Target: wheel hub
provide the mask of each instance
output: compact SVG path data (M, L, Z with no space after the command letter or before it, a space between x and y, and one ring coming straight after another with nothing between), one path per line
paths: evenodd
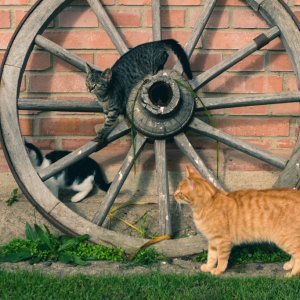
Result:
M174 135L183 129L192 117L194 109L195 103L193 96L189 92L190 85L179 73L173 70L163 70L152 76L148 76L134 87L129 97L127 105L127 117L136 130L152 138L163 138Z

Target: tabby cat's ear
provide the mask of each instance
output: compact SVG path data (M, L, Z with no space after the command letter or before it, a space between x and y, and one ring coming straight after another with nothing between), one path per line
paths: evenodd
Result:
M109 68L107 68L107 69L103 71L102 75L102 79L108 82L111 80L112 76L112 70Z
M93 71L95 69L88 63L86 63L85 70L86 68L86 73L89 73Z

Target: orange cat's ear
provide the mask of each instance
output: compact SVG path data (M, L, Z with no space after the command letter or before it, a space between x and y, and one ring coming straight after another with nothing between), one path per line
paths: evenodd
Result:
M187 179L190 190L192 191L196 189L196 184L193 180Z
M186 166L187 177L189 178L193 176L194 175L198 175L194 168L189 166Z

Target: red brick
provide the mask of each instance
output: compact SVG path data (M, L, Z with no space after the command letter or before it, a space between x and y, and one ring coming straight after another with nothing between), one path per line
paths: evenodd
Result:
M10 28L11 24L10 13L11 12L7 10L4 10L0 11L0 28Z
M274 171L277 169L275 168L270 165L250 156L246 154L239 152L232 150L234 151L229 151L226 156L226 166L227 170L234 171Z
M4 57L4 53L0 53L0 65L1 65Z
M269 106L265 105L260 105L258 106L253 106L241 107L231 108L227 109L228 114L231 115L267 115L269 110Z
M256 13L254 11L242 10L234 10L232 13L232 26L235 28L269 28L269 26L265 20Z
M198 5L202 3L204 1L202 0L162 0L161 3L161 5L178 5L185 6L194 5Z
M271 52L270 57L270 62L269 69L272 71L291 71L293 70L291 62L287 54L280 53L276 53L272 54Z
M30 4L31 0L0 0L0 5L25 5Z
M298 92L298 86L296 78L294 76L290 76L289 78L288 76L287 83L287 91L292 92Z
M22 134L22 135L26 136L34 134L33 133L33 123L32 119L25 118L21 118L19 121L20 127Z
M26 14L28 10L18 10L20 9L14 11L14 16L15 26L18 26L21 21Z
M88 4L86 0L74 0L73 2L72 0L72 5L81 5L81 6L83 5L88 6ZM115 4L115 0L101 0L101 3L104 5L111 5Z
M276 75L268 76L235 76L227 74L228 75L220 75L203 88L207 92L230 93L269 93L282 92L283 85L281 77Z
M272 114L275 115L290 115L299 116L300 114L300 103L298 102L294 102L296 103L288 103L276 104L272 105Z
M217 3L217 5L222 6L246 6L248 5L244 2L246 1L240 0L218 0Z
M8 165L6 161L6 159L4 155L3 151L0 151L0 173L6 173L10 171L8 170L10 170Z
M163 30L162 32L162 36L165 40L166 39L172 38L178 41L182 46L185 45L189 38L191 33L191 30L181 29L183 30ZM197 48L201 47L201 42L199 42L196 47Z
M60 72L73 71L80 71L80 70L68 63L58 58L56 58L54 65L55 70ZM93 54L89 53L74 53L75 55L92 64L93 64Z
M223 11L215 10L212 14L206 27L207 28L228 28L229 26L229 16L228 11L224 10ZM201 13L201 10L191 8L191 9L188 10L187 27L194 27Z
M64 10L59 14L58 19L58 26L63 27L98 27L98 20L94 12L90 9L84 9L78 8L80 9L72 9Z
M118 53L99 53L101 54L97 54L95 60L97 67L98 65L100 69L104 70L104 69L112 67L117 60L120 56Z
M49 74L45 75L34 75L30 76L30 92L39 92L43 93L50 92L60 92L65 93L86 92L85 77L81 74L60 74L52 75Z
M279 149L294 149L295 145L296 145L296 141L294 140L292 140L289 138L285 139L277 139L276 142L276 148Z
M204 71L209 69L219 63L222 59L222 55L220 54L210 54L212 53L206 54L202 54L198 52L193 54L190 60L190 63L194 71Z
M62 117L60 118L45 118L40 120L39 129L39 134L47 136L65 136L69 135L74 136L91 136L95 135L95 126L103 122L103 117L95 118L84 118L72 117L66 118Z
M264 71L265 58L264 55L260 55L252 54L238 63L236 65L229 69L229 71ZM224 55L224 58L227 58L231 56L232 55Z
M256 119L252 118L242 119L238 118L236 119L227 119L217 120L217 127L223 131L232 135L243 136L289 136L289 128L290 128L288 119L267 119L269 120L257 118Z
M247 30L248 31L242 30L227 31L225 32L208 30L205 42L206 49L240 49L247 44L253 41L253 39L257 37L260 33L255 31ZM262 49L266 49L279 50L284 49L282 44L278 37Z
M127 45L127 46L131 48L141 44L144 43L152 41L152 32L148 30L140 29L137 31L138 30L133 31L129 30L122 30L125 42Z
M75 139L69 138L71 139L62 139L62 148L68 150L72 151L90 142L90 139L84 138L86 139L81 138Z
M24 75L22 79L20 88L20 92L24 92L26 89L26 76Z
M141 11L136 9L124 10L126 9L117 9L119 10L114 10L108 11L108 13L111 17L114 25L118 27L140 27L141 25Z
M12 32L0 32L0 49L4 49L4 51L7 47L12 35Z
M119 5L149 5L151 4L151 0L119 0Z
M41 70L45 70L51 67L51 65L50 54L46 52L34 52L30 57L27 64L26 69L27 70L36 70L34 71Z
M165 10L165 9L161 11L161 18L162 26L165 27L184 27L185 19L185 11L176 9L177 10L171 9ZM152 25L152 9L151 11L150 9L146 11L146 15L145 26L151 27Z
M109 37L105 31L99 30L98 29L95 31L82 30L58 31L48 31L45 36L56 43L67 49L114 49L115 47L111 41ZM88 38L82 38L86 36Z

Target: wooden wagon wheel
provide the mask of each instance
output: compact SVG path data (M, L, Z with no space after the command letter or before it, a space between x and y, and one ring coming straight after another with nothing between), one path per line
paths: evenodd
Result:
M185 135L186 128L211 138L250 155L282 170L275 186L284 186L295 187L299 178L296 165L300 160L299 139L291 158L287 160L274 155L208 125L194 115L194 111L199 111L204 108L174 79L182 81L189 85L196 91L228 69L280 36L291 61L299 84L300 76L300 36L297 22L290 10L283 1L265 0L247 0L247 3L267 20L271 27L233 55L188 82L181 76L180 65L176 64L172 71L165 70L149 79L146 84L133 90L127 108L130 122L138 131L136 140L135 153L137 157L148 139L154 139L160 214L159 218L161 233L171 233L166 156L166 139L172 138L181 150L190 160L199 172L205 176L221 189L222 185L199 157ZM47 179L78 160L93 153L98 145L94 142L88 143L54 164L38 173L33 169L24 147L18 122L18 110L101 112L101 108L95 102L87 103L60 101L43 101L18 99L21 79L29 56L34 46L39 46L81 70L85 71L85 62L57 44L41 35L49 23L59 12L72 2L67 0L43 0L36 3L26 16L14 35L8 48L2 65L0 97L1 105L1 140L6 157L15 178L26 196L46 218L64 232L71 234L82 234L89 233L93 242L116 246L120 246L129 253L134 251L147 241L118 233L104 228L100 226L107 215L134 163L133 148L128 153L104 200L95 215L92 222L78 215L52 195L43 183ZM237 96L202 99L207 108L212 109L279 103L299 102L299 93L285 93L280 95L246 96ZM191 255L206 247L201 235L193 237L164 241L154 247L169 256ZM89 4L115 45L120 54L127 52L127 47L117 31L99 0L86 0ZM216 0L207 0L201 14L185 47L187 54L191 55L209 19L216 4ZM152 0L153 32L154 41L161 39L160 13L160 0ZM108 141L111 142L127 134L130 129L126 122L121 122L109 136ZM163 91L167 96L163 105L157 103L156 94ZM136 103L141 114L130 119L130 112ZM148 122L139 122L143 118Z

